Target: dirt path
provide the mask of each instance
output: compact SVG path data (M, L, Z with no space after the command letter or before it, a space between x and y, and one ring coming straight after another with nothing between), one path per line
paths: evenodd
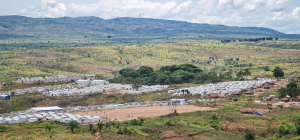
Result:
M96 111L76 112L71 114L89 115L94 116L98 116L102 117L103 121L106 121L106 116L108 121L110 119L113 120L116 118L120 121L135 119L136 119L139 117L154 117L169 114L169 107L167 106L154 106L150 107L142 107L128 108L118 109L108 110ZM219 108L203 107L199 107L191 105L183 105L181 106L177 106L176 108L178 113L190 112L201 111L217 110ZM130 117L126 117L126 115L130 115Z

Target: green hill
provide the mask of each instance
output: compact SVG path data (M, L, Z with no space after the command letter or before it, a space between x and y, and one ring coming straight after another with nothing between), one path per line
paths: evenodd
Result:
M81 39L86 38L90 39L103 38L137 37L141 38L149 36L175 37L182 36L192 36L201 37L207 35L215 35L215 39L219 35L238 35L237 38L241 35L245 36L249 36L253 35L258 36L270 36L291 39L296 39L300 35L291 35L282 33L272 29L257 27L242 27L218 25L201 24L178 21L157 19L135 18L118 18L106 20L98 17L81 17L73 18L69 17L53 18L33 18L21 16L0 16L0 39L19 38L51 38L56 40L63 39Z

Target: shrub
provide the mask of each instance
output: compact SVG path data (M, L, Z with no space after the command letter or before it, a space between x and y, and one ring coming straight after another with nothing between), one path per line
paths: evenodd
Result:
M216 115L214 114L212 117L213 120L217 120L218 119Z
M123 134L123 132L120 128L117 132L117 134Z
M289 128L287 124L283 123L282 123L278 129L278 133L282 135L290 134L289 133Z
M233 101L238 101L238 99L233 99Z
M250 131L246 131L246 132L244 136L244 140L255 140L255 135Z
M124 124L128 125L129 123L127 121L123 121Z

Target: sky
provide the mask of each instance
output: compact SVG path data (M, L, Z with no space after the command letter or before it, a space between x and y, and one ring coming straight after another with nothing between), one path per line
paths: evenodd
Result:
M219 24L231 26L249 27L250 26L271 28L284 33L293 34L300 34L300 0L0 0L0 15L19 15L36 18L45 17L65 17L94 16L106 19L116 18L117 17L139 17L139 12L141 18L150 18L184 21L195 23Z

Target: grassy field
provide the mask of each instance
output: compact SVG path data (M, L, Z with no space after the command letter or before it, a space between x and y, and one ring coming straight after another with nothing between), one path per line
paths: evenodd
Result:
M112 71L119 70L126 67L133 68L137 68L140 66L150 66L157 70L162 66L168 65L190 63L199 67L205 71L208 71L215 66L219 72L224 73L231 70L235 73L241 69L250 68L252 76L263 77L272 77L272 73L263 69L265 66L269 66L271 70L276 66L280 66L285 71L286 75L298 75L300 61L299 50L284 49L268 47L263 44L271 44L276 41L264 41L257 44L235 43L231 43L225 44L221 43L201 44L186 44L164 45L123 46L99 47L74 47L43 49L4 51L0 51L0 82L8 82L17 78L24 77L28 77L54 75L62 74L69 75L81 73L92 73L100 75L110 76ZM296 45L298 41L291 41Z

